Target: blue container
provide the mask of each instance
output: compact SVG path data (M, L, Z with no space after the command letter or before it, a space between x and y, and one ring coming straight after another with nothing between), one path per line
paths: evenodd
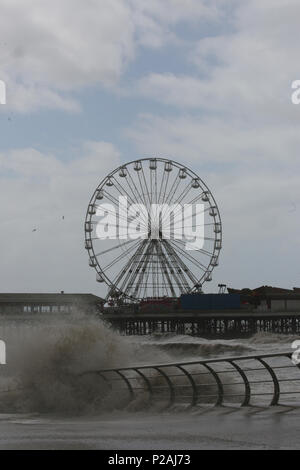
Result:
M211 299L209 295L199 294L185 294L181 295L180 300L181 308L189 310L189 309L193 309L210 310L211 308Z
M215 310L236 309L240 308L240 294L183 294L180 298L180 304L181 308L189 310L193 309L202 310Z
M212 294L212 304L211 308L214 310L223 309L233 309L240 308L240 295L238 294Z

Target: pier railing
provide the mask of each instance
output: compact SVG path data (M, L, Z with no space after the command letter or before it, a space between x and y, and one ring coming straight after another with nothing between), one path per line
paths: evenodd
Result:
M142 365L85 372L85 374L97 374L109 386L109 393L124 398L129 401L141 399L147 403L162 403L167 407L181 403L192 406L209 404L219 406L225 404L234 404L242 406L254 405L261 406L285 404L295 406L300 406L300 368L291 362L291 352L286 353L266 354L181 362Z

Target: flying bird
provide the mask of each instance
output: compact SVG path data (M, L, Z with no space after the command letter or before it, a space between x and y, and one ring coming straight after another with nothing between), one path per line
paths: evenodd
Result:
M35 228L31 231L34 232L38 231L37 230L37 228Z

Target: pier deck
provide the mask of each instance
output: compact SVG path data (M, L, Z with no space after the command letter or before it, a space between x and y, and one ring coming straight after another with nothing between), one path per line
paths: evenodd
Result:
M292 334L300 334L300 311L290 312L252 311L240 309L233 311L203 311L199 312L195 311L179 311L167 313L148 312L146 313L111 312L102 314L102 318L111 323L114 328L127 335L142 335L155 333L173 332L179 334L189 334L197 336L212 336L237 337L245 335L251 335L261 331L266 332Z

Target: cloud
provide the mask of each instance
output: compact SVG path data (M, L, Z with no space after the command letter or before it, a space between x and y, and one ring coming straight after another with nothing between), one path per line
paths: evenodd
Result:
M74 91L93 85L98 85L110 88L116 86L130 62L134 60L138 47L164 47L168 40L176 40L176 33L171 29L179 23L212 20L219 17L219 9L216 2L209 3L203 0L189 0L183 3L177 0L153 1L137 0L88 0L84 2L77 0L55 0L46 3L40 0L17 1L13 0L2 0L0 22L0 47L1 79L6 81L8 92L7 107L23 112L31 111L42 107L63 109L70 112L78 111L79 105L70 94Z
M173 29L179 24L184 24L200 27L205 24L220 24L223 20L226 14L226 10L233 2L229 0L187 0L183 2L180 0L166 0L162 1L158 0L129 0L132 10L132 16L136 31L137 44L152 48L159 48L171 42L176 43L185 39Z
M288 286L297 282L298 274L295 253L300 249L300 243L296 234L300 232L300 220L298 214L300 207L300 194L299 175L300 167L298 126L278 125L247 127L243 123L231 120L225 121L221 118L201 118L185 115L179 117L167 116L144 115L139 117L136 127L127 130L127 135L131 138L141 154L154 155L174 159L191 167L208 185L215 196L221 212L224 230L224 243L219 267L214 274L215 285L219 282L227 282L242 287L248 284L252 286L269 283Z
M84 3L78 0L54 1L50 3L34 0L23 2L2 0L1 7L0 27L1 35L0 47L1 73L7 82L10 99L7 105L20 110L29 110L38 105L38 98L40 101L39 106L62 108L71 111L75 108L74 101L64 98L63 93L94 84L110 86L117 82L126 64L134 55L134 28L128 6L122 0L104 0L100 2L89 0Z
M50 88L52 85L47 86L47 85L42 86L38 85L27 85L16 83L8 76L5 81L8 92L7 103L5 107L5 111L8 108L20 113L27 113L35 111L42 107L50 109L57 109L72 113L79 112L81 108L79 103L65 93L63 95Z
M187 162L206 164L236 164L240 165L244 163L256 166L257 162L264 168L271 163L279 165L290 163L295 165L299 160L298 156L299 134L297 122L292 125L288 123L266 124L262 126L260 122L252 126L236 119L212 116L199 116L184 114L178 116L168 115L159 116L152 114L140 114L134 125L126 130L126 136L131 138L140 153L171 155L175 158L182 159Z
M195 66L193 72L184 68L181 74L152 72L139 79L135 87L135 93L160 103L159 112L141 113L132 125L125 131L140 153L158 155L173 158L190 166L204 179L214 194L220 207L224 228L224 247L221 254L220 266L214 274L215 283L223 281L242 287L248 284L253 286L266 283L289 286L300 283L295 254L299 249L298 233L300 229L298 213L300 205L299 172L300 168L299 149L299 107L291 103L291 82L299 77L297 51L299 4L292 0L284 2L252 0L248 2L237 2L232 13L232 29L199 39L189 53L188 61Z
M297 39L298 35L298 17L300 10L299 4L292 0L283 3L270 1L261 2L254 0L247 2L237 2L233 14L232 27L228 32L205 37L195 42L189 53L189 61L195 65L194 75L165 73L151 73L141 78L135 88L139 94L169 105L183 109L197 109L207 112L237 116L249 121L253 118L257 121L268 119L296 118L297 110L291 105L291 82L299 76L296 58L298 53Z
M58 159L55 155L42 153L33 148L17 149L0 154L0 180L2 195L0 202L0 211L2 220L1 235L3 247L1 258L0 274L2 281L1 291L31 291L44 292L65 290L66 291L88 292L93 291L101 295L105 295L105 288L99 289L95 279L95 274L88 265L88 258L84 248L84 239L83 226L87 205L95 187L110 170L119 165L120 157L116 148L111 143L90 141L84 143L79 156L72 161L64 162ZM31 232L35 227L37 232Z
M99 85L113 91L124 86L122 81L128 66L148 47L153 51L164 48L174 54L174 45L184 41L189 51L184 64L180 55L177 69L183 68L181 73L170 72L168 60L158 71L150 61L147 67L149 74L144 73L131 87L131 96L135 99L147 97L151 112L147 114L146 100L135 101L139 113L124 132L139 154L169 157L189 165L198 172L216 196L224 223L224 245L220 265L214 277L215 281L227 281L240 287L262 283L290 285L298 282L297 263L300 201L299 184L299 107L291 104L291 82L300 78L298 68L299 2L295 0L206 1L202 0L102 0L54 2L1 0L0 43L1 78L7 82L8 105L20 112L28 112L44 107L78 113L80 106L74 92L92 85ZM94 274L87 266L87 257L83 247L82 225L89 197L98 180L119 163L120 157L117 149L109 142L86 142L72 161L62 162L55 155L33 149L20 149L0 154L1 186L4 196L0 202L3 225L2 231L4 251L1 268L4 290L77 290L96 290ZM30 229L37 225L39 230L33 234Z

